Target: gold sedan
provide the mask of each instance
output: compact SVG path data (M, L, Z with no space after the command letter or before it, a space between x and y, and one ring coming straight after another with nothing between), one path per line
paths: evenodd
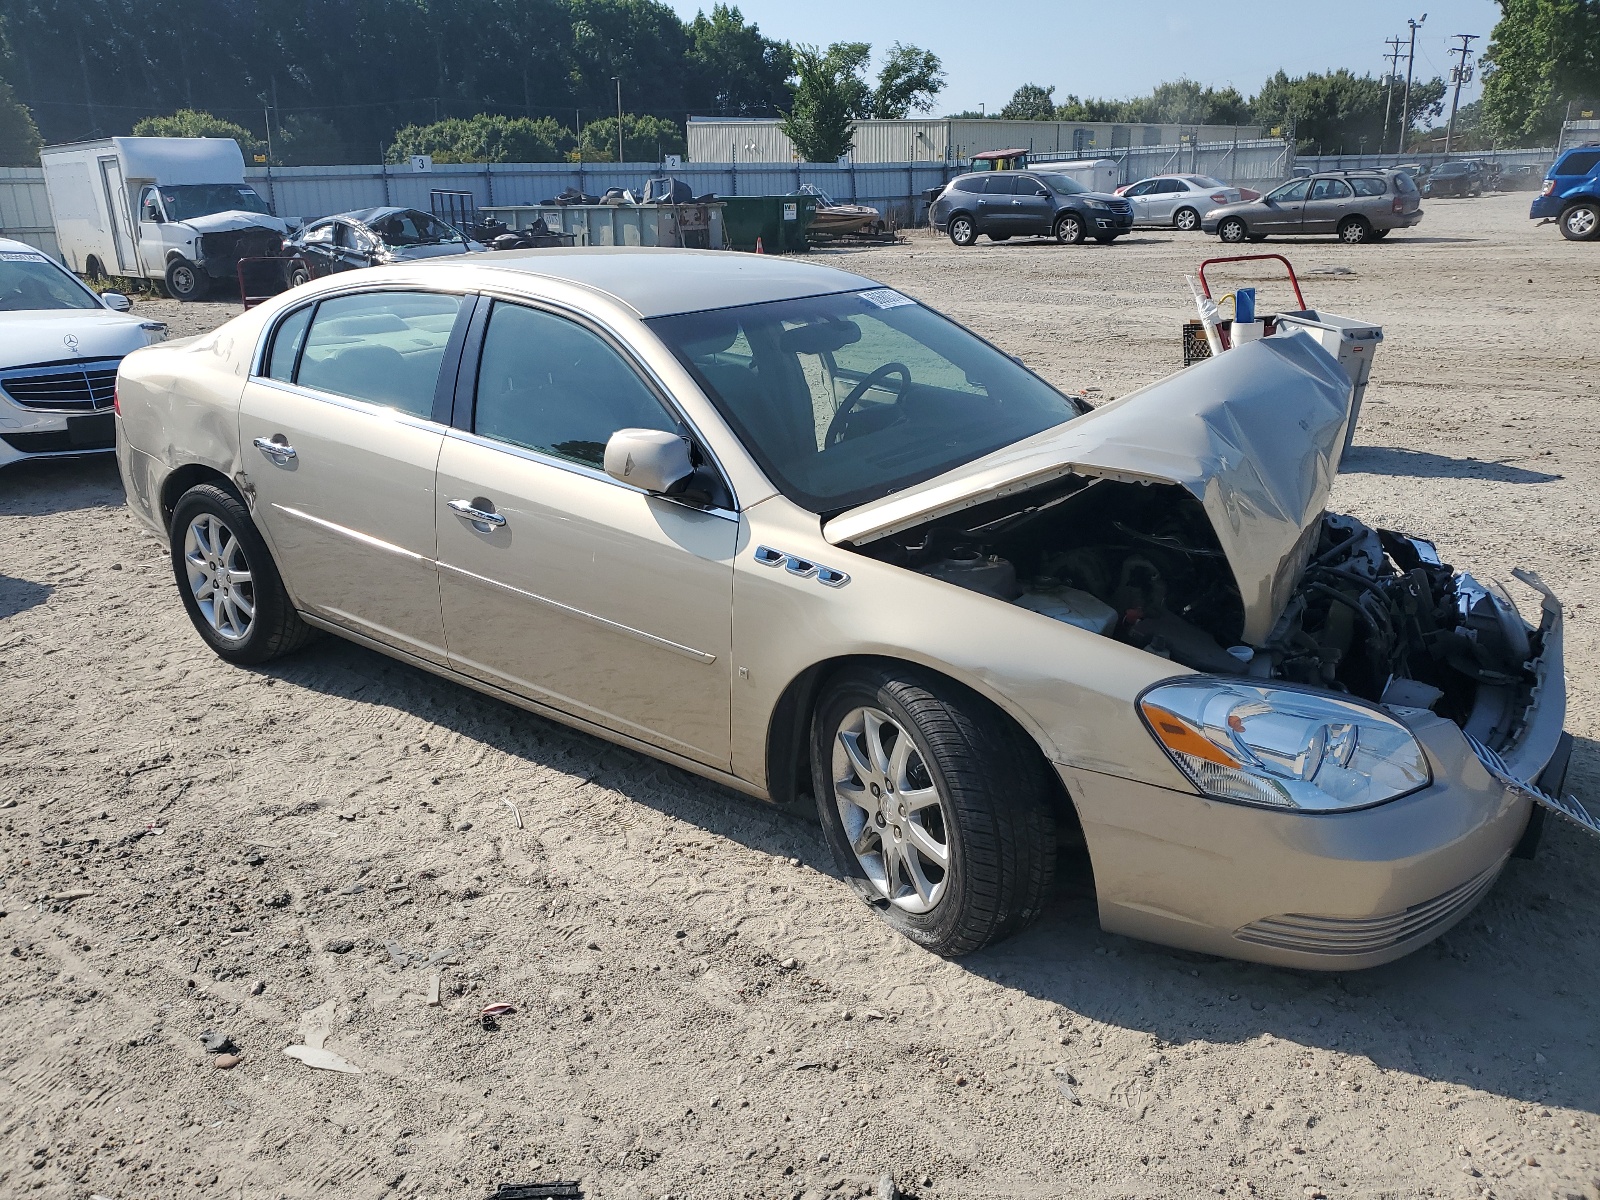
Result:
M1218 954L1323 969L1371 965L1407 953L1463 916L1560 797L1566 758L1560 604L1540 590L1538 625L1523 623L1505 590L1454 572L1426 542L1323 511L1351 416L1351 384L1334 358L1303 333L1249 343L1093 412L988 343L906 295L832 268L730 253L588 249L520 252L397 266L304 285L203 337L132 354L119 375L118 455L131 507L170 546L178 593L201 637L230 662L259 665L328 631L767 800L813 798L841 873L897 930L942 955L973 951L1022 928L1042 910L1060 865L1089 873L1106 930Z

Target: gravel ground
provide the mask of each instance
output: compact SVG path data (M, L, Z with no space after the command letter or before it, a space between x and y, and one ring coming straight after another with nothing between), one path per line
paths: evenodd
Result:
M1535 861L1515 861L1473 917L1408 960L1374 971L1318 976L1180 954L1100 933L1089 897L1068 888L1028 934L958 963L928 957L874 921L833 873L816 827L334 639L259 672L225 666L188 629L161 544L136 531L110 461L23 465L0 475L0 942L0 1194L51 1197L471 1197L511 1180L581 1179L589 1197L815 1197L864 1195L885 1172L918 1197L1594 1197L1600 1194L1600 1051L1596 1044L1600 938L1600 843L1554 821ZM1303 269L1311 304L1384 323L1388 336L1336 506L1437 538L1450 560L1492 574L1532 566L1572 604L1568 651L1576 791L1599 799L1596 628L1597 343L1600 250L1530 226L1525 195L1430 203L1421 229L1366 247L1273 241ZM1114 396L1173 369L1189 304L1181 275L1218 246L1201 237L1142 232L1109 249L1012 242L962 251L920 232L894 247L818 255L925 297L1068 387ZM237 308L146 302L180 334L216 324ZM361 1074L314 1071L281 1051L322 1037ZM228 1034L240 1058L230 1069L201 1043L204 1032ZM518 1009L486 1025L477 1014L492 1001Z

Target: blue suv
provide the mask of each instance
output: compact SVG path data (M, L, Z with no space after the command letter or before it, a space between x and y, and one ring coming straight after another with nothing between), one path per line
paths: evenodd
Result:
M1591 144L1569 150L1559 157L1548 172L1541 194L1532 202L1530 218L1557 221L1562 235L1569 240L1600 240L1600 144Z

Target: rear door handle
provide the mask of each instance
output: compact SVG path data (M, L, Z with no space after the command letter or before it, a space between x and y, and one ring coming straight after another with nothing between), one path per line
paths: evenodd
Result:
M276 440L263 437L255 437L252 442L257 448L280 465L297 457L297 453L294 448L285 441Z
M470 500L452 499L446 503L456 514L476 523L499 527L506 525L506 519L498 513L477 507Z

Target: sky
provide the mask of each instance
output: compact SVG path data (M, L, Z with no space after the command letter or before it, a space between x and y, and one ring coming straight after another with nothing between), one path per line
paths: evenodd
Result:
M1156 83L1185 76L1209 86L1233 85L1248 97L1280 66L1292 76L1342 67L1376 76L1384 72L1388 37L1410 38L1406 19L1428 15L1417 36L1416 74L1448 78L1454 33L1482 34L1472 48L1482 50L1500 13L1495 0L1417 0L1412 8L1387 0L1345 0L1325 5L1303 0L1226 0L1209 4L1186 0L1004 0L731 0L768 38L825 45L836 41L867 41L877 54L898 40L932 51L943 61L948 86L936 101L935 115L985 106L995 112L1023 82L1057 87L1057 101L1068 93L1117 99L1147 93ZM711 8L712 0L668 0L684 19ZM1463 88L1462 103L1477 97L1477 81Z

